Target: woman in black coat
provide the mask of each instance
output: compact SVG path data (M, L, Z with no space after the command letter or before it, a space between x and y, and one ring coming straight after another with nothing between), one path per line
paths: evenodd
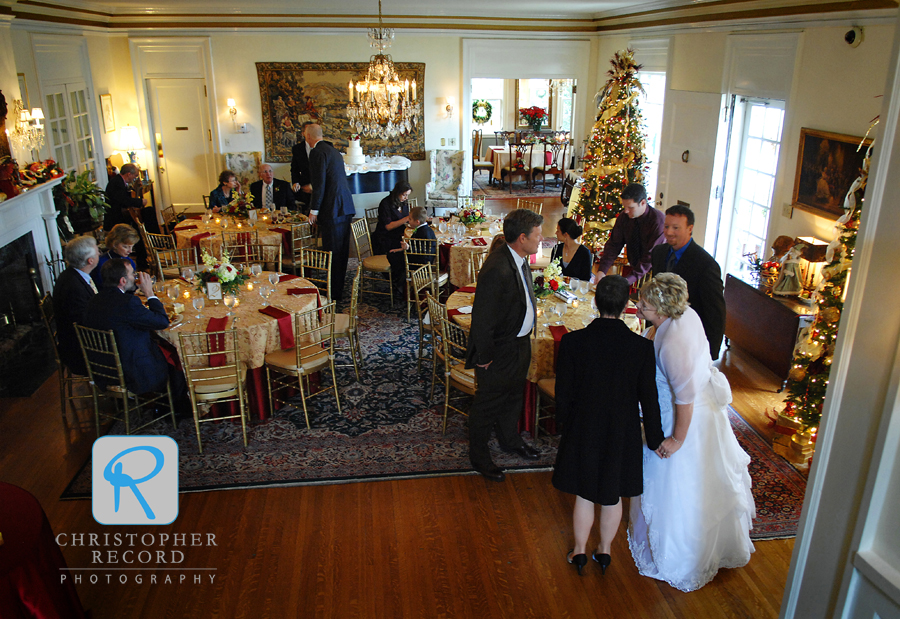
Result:
M392 283L398 291L405 295L405 289L401 291L404 287L405 269L403 254L399 251L406 227L409 220L409 208L408 199L412 189L410 184L405 181L399 181L390 193L379 203L379 211L378 222L372 236L373 253L377 255L387 255L392 267L392 273L397 273L397 277L392 277Z
M623 514L621 496L632 497L643 493L641 410L648 447L655 450L663 440L656 382L656 367L653 343L634 333L619 318L628 302L629 284L622 276L607 276L597 284L595 303L600 316L585 328L563 335L559 346L556 373L556 418L563 428L552 483L558 490L576 495L573 519L575 543L566 560L576 565L580 574L586 562L586 547L594 519L594 504L602 505L600 517L600 543L593 557L604 571L610 563L610 548Z
M553 249L551 253L551 260L559 258L562 275L588 282L591 278L592 257L590 251L577 240L582 236L583 229L573 219L564 217L559 220L556 233L556 237L559 242Z

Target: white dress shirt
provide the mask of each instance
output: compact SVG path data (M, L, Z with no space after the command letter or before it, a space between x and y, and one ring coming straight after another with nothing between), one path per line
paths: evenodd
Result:
M523 284L527 310L521 327L518 333L518 337L522 337L528 335L532 330L534 325L535 307L532 305L531 296L528 289L530 285L523 272L522 268L526 260L522 257L507 244L508 249L512 255L518 272Z

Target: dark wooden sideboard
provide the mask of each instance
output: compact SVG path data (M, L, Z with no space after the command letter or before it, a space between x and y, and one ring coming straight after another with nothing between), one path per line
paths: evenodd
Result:
M726 319L725 334L729 347L733 344L746 351L785 382L791 367L793 353L801 323L801 317L813 315L814 309L790 298L769 296L765 292L729 273L725 282Z

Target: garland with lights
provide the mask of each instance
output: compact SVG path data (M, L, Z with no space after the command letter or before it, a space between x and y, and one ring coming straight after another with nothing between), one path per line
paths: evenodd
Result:
M472 120L478 124L486 124L492 119L492 106L487 100L481 99L479 100L475 100L472 105Z
M864 192L867 182L871 150L871 144L865 156L860 175L854 182L847 194L844 203L845 214L835 223L836 234L826 253L826 265L822 270L822 278L815 292L818 309L814 322L809 328L808 337L798 344L788 378L785 406L782 414L801 422L806 430L814 435L820 422L841 315L853 257L855 250Z
M620 195L628 184L642 181L648 168L644 153L645 137L641 113L638 106L638 96L646 93L637 75L642 66L635 64L633 50L627 49L616 53L611 61L612 68L608 73L609 78L603 89L597 96L598 114L586 146L583 179L579 200L573 211L574 218L583 223L584 231L583 242L593 249L601 248L605 243L618 215L622 210Z

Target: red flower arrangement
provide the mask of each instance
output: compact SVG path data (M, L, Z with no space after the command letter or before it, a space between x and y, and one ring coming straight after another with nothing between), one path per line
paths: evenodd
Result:
M519 108L519 113L522 117L527 119L530 124L538 121L542 121L549 116L546 110L537 106L533 106L529 108Z

